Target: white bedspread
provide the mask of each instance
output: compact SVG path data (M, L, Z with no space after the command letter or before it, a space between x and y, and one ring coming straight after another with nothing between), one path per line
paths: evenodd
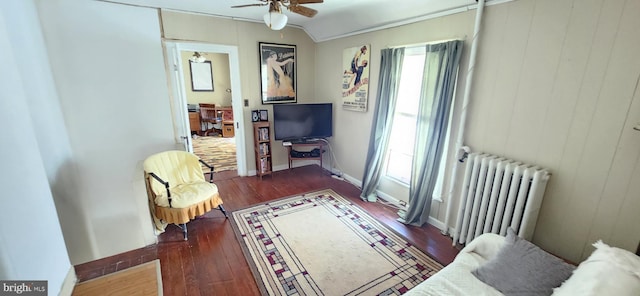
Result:
M475 239L464 248L457 256L453 262L425 281L412 289L405 294L410 296L423 295L504 295L495 289L485 284L476 278L471 272L485 262L494 257L504 242L504 237L494 234L487 233L480 236Z

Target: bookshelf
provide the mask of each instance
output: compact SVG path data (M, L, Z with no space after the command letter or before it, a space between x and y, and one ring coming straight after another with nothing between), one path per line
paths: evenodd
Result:
M254 147L256 163L256 174L261 178L265 175L272 174L271 139L270 124L266 120L261 122L253 122L254 132Z

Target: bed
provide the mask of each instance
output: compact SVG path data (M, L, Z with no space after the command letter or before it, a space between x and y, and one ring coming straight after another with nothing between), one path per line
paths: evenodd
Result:
M550 295L558 296L573 295L640 295L640 256L629 251L609 246L601 241L594 243L595 251L577 267L544 251L526 240L519 238L511 229L506 237L489 233L479 236L462 249L453 262L405 294L410 296L425 295Z
M505 237L496 234L488 233L478 237L462 249L453 262L434 275L424 282L409 291L406 295L503 295L499 291L477 279L471 272L476 269L489 260L494 258L504 243Z

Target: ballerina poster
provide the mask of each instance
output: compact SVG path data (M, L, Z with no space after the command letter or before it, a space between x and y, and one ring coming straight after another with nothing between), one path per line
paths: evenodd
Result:
M345 49L343 52L343 73L342 88L343 108L347 110L366 112L367 110L368 91L369 81L369 69L370 45L364 45Z
M260 42L259 46L261 67L260 71L261 75L261 95L263 104L274 103L296 103L296 65L295 61L296 55L296 45L273 44Z

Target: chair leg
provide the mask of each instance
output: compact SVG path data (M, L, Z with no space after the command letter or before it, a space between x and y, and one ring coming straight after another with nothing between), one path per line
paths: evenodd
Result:
M182 230L183 230L183 234L185 242L187 240L188 240L187 228L187 224L185 223L179 225Z
M226 211L222 205L218 205L220 206L218 207L220 211L224 214L225 218L229 219L228 218L228 216Z

